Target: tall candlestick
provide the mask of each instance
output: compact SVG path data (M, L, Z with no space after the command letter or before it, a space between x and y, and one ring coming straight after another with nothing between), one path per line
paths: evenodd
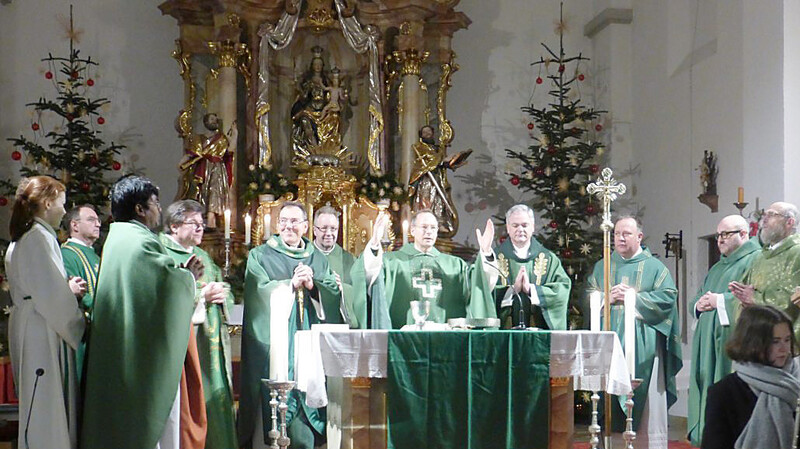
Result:
M247 213L244 220L245 224L245 245L249 245L251 242L251 229L252 219L249 213Z
M630 372L631 378L635 378L635 331L635 316L636 292L631 289L626 291L624 299L624 329L625 357Z
M600 325L600 314L602 306L602 293L599 291L595 291L590 294L590 324L590 330L594 332L601 330Z
M268 240L272 233L271 217L271 213L267 212L264 216L264 230L265 228L263 239L264 241Z
M743 187L738 187L738 203L744 203L744 191Z
M230 209L225 209L224 214L224 236L227 240L228 239L230 238L231 230L231 224L230 220L231 216L231 212Z
M408 220L403 220L402 225L402 242L405 246L408 242L408 236L409 224Z

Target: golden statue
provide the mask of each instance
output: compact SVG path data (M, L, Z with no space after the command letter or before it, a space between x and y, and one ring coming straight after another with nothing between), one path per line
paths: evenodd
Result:
M426 124L419 130L419 141L411 147L415 158L409 181L409 193L411 197L411 210L430 209L439 219L439 236L444 237L452 237L458 229L458 215L451 194L451 187L447 178L447 169L455 170L465 164L472 150L463 151L445 159L446 153L446 146L436 146L434 139L434 128Z

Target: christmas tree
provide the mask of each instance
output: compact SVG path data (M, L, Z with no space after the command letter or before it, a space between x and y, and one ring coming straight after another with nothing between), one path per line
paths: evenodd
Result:
M105 98L92 99L88 96L96 82L91 76L97 64L89 58L82 58L78 49L74 48L75 38L79 33L74 30L70 11L69 36L69 56L65 58L50 55L42 60L48 67L43 77L54 85L57 93L55 101L40 97L38 101L25 105L34 109L31 124L32 137L9 138L15 148L11 155L12 161L20 161L20 174L25 177L40 175L50 175L62 181L67 189L67 205L90 204L102 209L108 204L108 192L111 182L105 178L105 174L122 169L121 163L115 158L125 146L102 141L100 128L107 122L100 112L111 102ZM0 207L8 203L7 196L13 195L14 183L0 180Z
M603 145L598 139L598 133L602 132L601 115L605 112L583 106L578 89L579 84L587 79L581 68L588 59L581 55L566 57L563 43L564 23L562 19L556 29L559 36L559 50L556 54L546 44L542 44L548 55L531 64L539 70L534 89L547 81L551 87L547 93L551 100L541 108L533 104L521 108L531 118L527 126L533 142L526 150L506 150L507 156L519 164L519 168L508 173L512 185L535 195L529 203L544 224L537 238L543 245L557 254L573 282L570 304L570 326L579 327L581 322L577 305L581 302L584 290L583 285L588 272L602 255L602 234L597 225L602 207L586 191L586 186L601 171L597 161L603 150Z

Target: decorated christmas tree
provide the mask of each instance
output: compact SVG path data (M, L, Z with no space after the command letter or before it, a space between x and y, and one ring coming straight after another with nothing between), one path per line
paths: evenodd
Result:
M98 64L89 57L83 58L74 46L76 38L80 33L73 28L72 16L70 12L69 31L69 57L57 57L50 54L42 60L48 66L43 77L51 82L56 91L56 99L39 98L36 102L25 105L34 108L30 127L32 135L9 139L14 145L10 159L20 162L20 176L49 175L62 181L66 185L68 205L90 203L102 209L108 204L108 191L112 180L104 175L121 169L123 165L115 158L125 146L102 140L100 130L107 120L100 113L107 108L110 102L105 98L89 98L95 81L92 77ZM15 182L0 180L0 206L8 205L8 197L13 195Z
M527 192L533 193L533 199L527 203L536 211L541 230L537 238L546 247L557 254L573 282L570 304L570 325L574 327L581 325L578 306L584 293L583 284L589 270L602 254L602 235L598 226L601 205L586 192L586 185L595 179L600 170L597 159L603 153L603 145L598 139L598 134L602 131L601 116L604 112L583 105L579 91L579 85L587 80L581 69L588 59L580 55L567 57L564 52L563 35L565 27L562 19L556 29L559 39L559 49L557 53L542 43L547 55L532 64L538 71L534 89L547 83L549 100L543 107L532 104L521 108L531 119L527 125L533 143L525 150L506 149L507 156L520 166L509 173L511 184Z

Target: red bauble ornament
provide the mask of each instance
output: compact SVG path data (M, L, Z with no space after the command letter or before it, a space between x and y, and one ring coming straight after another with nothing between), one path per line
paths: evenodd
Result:
M0 197L0 207L6 206L8 203L8 199L5 197Z
M553 229L557 229L558 227L558 223L554 220L549 223L549 227Z
M541 84L543 83L543 79L541 77L537 77L536 82L536 84Z
M71 74L71 76L73 79L77 79L79 75L77 71L73 71Z
M593 174L597 174L600 170L600 169L599 165L595 164L593 164L589 166L589 171Z
M558 69L559 73L563 73L565 69L565 67L562 63L562 65L560 65Z
M515 175L510 179L510 183L515 186L519 185L520 181L520 179L519 177Z
M535 126L534 125L532 122L527 124L527 128L530 130L533 130Z
M21 160L22 156L21 152L17 151L13 151L11 154L12 159L16 161L17 161Z
M53 78L53 73L49 71L48 70L45 74L45 78L48 79L48 80Z
M98 160L96 156L91 156L89 160L90 165L95 166L98 164Z
M97 119L97 123L101 125L103 125L105 123L105 119L102 117L98 117Z
M121 169L121 165L119 162L115 161L112 164L112 169L116 171L120 170Z
M41 128L40 127L38 123L33 123L31 126L31 127L33 131L37 131Z
M588 215L594 215L597 211L594 205L592 204L588 204L585 209L585 211L587 214Z
M88 79L86 83L90 87L94 85L94 80L92 79Z
M67 114L66 117L67 120L71 122L74 118L75 117L71 114Z
M583 74L579 74L577 78L578 78L579 81L584 81L585 77Z
M544 176L545 172L544 168L540 167L536 167L534 170L534 174L538 177Z
M561 253L562 258L568 259L572 257L573 255L573 254L572 250L568 249L564 249Z
M80 187L81 191L86 192L88 192L90 188L90 186L88 182L82 182L80 185Z
M596 124L595 126L595 130L598 132L600 132L603 128L604 127L600 124Z
M549 148L548 146L547 153L552 156L556 154L557 153L557 149L555 147L551 146Z

